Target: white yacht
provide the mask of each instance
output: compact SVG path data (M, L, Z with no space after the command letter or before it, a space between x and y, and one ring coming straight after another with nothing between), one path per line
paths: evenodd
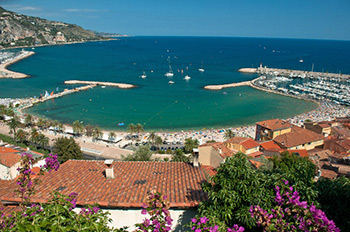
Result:
M202 72L206 71L202 68L198 69L198 71Z
M148 76L145 74L145 71L143 71L143 73L140 77L143 79L144 79Z
M170 81L169 80L168 84L174 84L176 82Z
M299 61L300 63L304 62L302 58L300 58Z
M190 80L192 78L190 76L186 75L184 78L184 80Z

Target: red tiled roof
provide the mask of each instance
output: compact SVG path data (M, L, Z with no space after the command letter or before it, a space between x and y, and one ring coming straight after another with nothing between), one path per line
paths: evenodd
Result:
M60 166L59 170L48 173L41 177L42 182L36 187L36 193L32 198L32 202L46 202L51 198L50 194L54 189L63 194L69 194L72 192L78 192L78 205L82 205L96 203L103 207L120 208L141 207L147 195L147 192L153 189L162 193L167 196L170 202L170 207L179 207L181 208L194 207L207 198L201 187L201 183L207 180L200 167L194 167L186 163L176 162L113 162L115 179L107 180L104 174L105 166L103 161L69 160ZM13 194L9 193L2 197L1 200L14 201L20 200L13 197Z
M261 167L262 163L256 160L253 160L249 159L249 163L250 161L252 165L256 168L257 168L257 169Z
M325 128L332 127L328 124L320 124L318 125L322 128Z
M321 172L321 176L325 178L334 179L339 175L334 171L325 169L322 169Z
M13 166L21 160L21 155L20 155L16 153L0 153L0 164L2 164L8 167L12 167Z
M274 151L283 152L285 149L282 148L276 143L272 140L271 141L261 142L260 145L264 150L269 151Z
M259 145L259 143L258 143L254 140L250 138L246 138L248 139L242 142L241 143L241 144L244 148L249 149L256 147L260 146Z
M279 119L270 119L272 120L267 120L255 123L257 124L268 129L272 130L276 130L288 128L292 127L293 125L283 120Z
M7 147L5 147L1 146L0 149L0 154L5 153L17 153L20 151Z
M293 150L287 150L290 154L294 154L293 153L300 156L301 157L308 157L308 153L306 149L297 149Z
M290 147L294 147L300 145L307 144L307 143L325 139L323 136L312 131L302 128L294 126L291 132L284 134L280 135L273 139L276 143L280 144L288 148Z
M218 151L219 151L220 156L224 159L230 157L232 157L234 153L234 151L226 147L224 143L223 142L220 142L212 144L213 148Z
M217 173L216 169L211 166L207 165L202 165L201 167L206 174L210 176L213 176L217 174Z
M9 193L13 195L15 190L17 187L16 182L12 180L0 180L0 198L4 195ZM2 209L2 213L3 213L6 215L8 215L15 211L19 211L19 207L11 206L4 206L0 200L0 209ZM1 221L1 216L0 219Z
M341 140L337 141L338 144L344 148L348 150L350 150L350 140L346 139Z

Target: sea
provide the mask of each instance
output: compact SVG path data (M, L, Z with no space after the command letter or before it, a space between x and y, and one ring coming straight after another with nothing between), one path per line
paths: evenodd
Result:
M0 79L0 98L37 97L46 93L58 92L80 86L78 85L65 85L64 80L78 80L103 81L134 84L137 88L129 89L121 89L113 87L98 87L38 104L25 112L69 124L79 119L85 125L90 124L109 130L125 130L129 123L141 123L146 130L156 130L171 131L226 128L253 124L258 121L274 118L285 118L311 111L317 107L315 103L257 90L246 86L213 91L202 89L206 85L231 83L252 80L258 76L254 74L239 73L237 69L264 66L269 67L310 71L314 66L314 71L350 74L350 41L254 38L212 37L166 37L136 36L116 38L117 40L29 48L25 50L33 50L36 54L10 66L10 70L29 74L31 78L21 79ZM173 77L163 76L169 69L169 62L174 73ZM191 76L191 80L184 80L185 75ZM148 76L144 79L139 77L144 73ZM168 84L171 80L175 84ZM201 67L205 72L200 72Z

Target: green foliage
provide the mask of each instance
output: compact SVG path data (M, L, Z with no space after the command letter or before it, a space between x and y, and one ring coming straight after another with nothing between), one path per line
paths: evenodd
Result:
M328 218L333 219L338 227L343 231L347 231L350 227L350 210L349 212L350 204L350 179L345 177L341 177L334 180L333 181L327 178L321 178L316 184L318 192L319 190L319 195L318 200L320 204L322 210L327 214Z
M232 138L235 137L235 133L230 129L227 129L225 132L224 138L227 140Z
M70 159L82 159L83 155L80 147L73 138L72 138L61 137L56 139L54 144L53 153L58 155L58 160L59 160L61 164Z
M174 162L187 162L187 163L191 161L190 157L186 156L183 151L184 150L178 149L177 149L172 156L171 161Z
M281 157L275 157L272 159L274 166L272 173L280 175L282 179L283 178L289 181L292 186L300 193L301 199L309 202L313 202L317 205L316 201L317 197L317 192L314 186L314 181L313 181L316 171L316 166L307 158L300 157L294 154L290 154L287 152L281 153Z
M192 138L189 138L185 139L185 152L187 153L191 153L193 152L193 148L194 148L198 147L199 143L199 141L197 139L193 140Z
M0 134L0 140L1 140L7 143L15 145L21 147L25 149L28 147L32 150L40 153L48 155L50 151L45 149L38 149L37 147L29 145L25 143L17 142L16 139L13 138L9 136L2 134Z
M151 157L152 155L152 153L150 149L150 146L146 145L142 145L131 155L125 156L127 157L122 156L122 159L125 161L152 161Z

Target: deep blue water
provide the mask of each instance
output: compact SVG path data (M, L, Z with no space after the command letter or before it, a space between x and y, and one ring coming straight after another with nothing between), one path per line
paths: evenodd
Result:
M31 74L31 78L19 80L0 79L0 97L17 97L38 96L43 93L72 87L62 84L66 80L85 80L118 82L136 84L138 88L126 90L108 87L104 89L98 87L94 89L74 94L35 106L29 112L37 115L41 115L67 123L79 120L109 129L124 129L116 126L117 122L132 123L143 123L146 129L173 129L206 128L247 124L273 117L286 117L304 112L315 107L313 103L267 93L246 87L242 87L217 91L208 91L201 88L206 85L238 82L254 79L256 75L238 73L238 69L244 67L257 67L261 62L269 67L305 70L311 70L313 62L315 71L350 73L350 41L303 40L281 39L205 37L131 37L113 41L93 42L89 43L35 48L36 54L11 66L11 70ZM168 70L168 56L176 76L169 78L163 76ZM144 70L148 77L144 80L139 77ZM182 80L185 74L193 77L188 81ZM202 73L197 70L202 67L206 70ZM175 81L173 85L168 84L169 80ZM298 62L302 58L304 63Z

